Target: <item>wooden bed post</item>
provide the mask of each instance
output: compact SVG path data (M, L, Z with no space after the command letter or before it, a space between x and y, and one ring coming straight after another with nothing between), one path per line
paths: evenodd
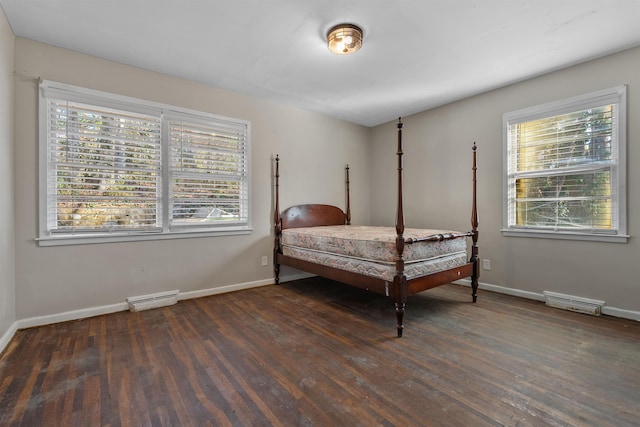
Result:
M471 224L472 226L472 245L470 262L473 262L473 273L471 279L472 293L472 297L474 304L477 300L477 294L479 274L480 273L478 253L478 247L477 243L479 234L478 230L479 220L478 222L477 201L477 146L475 141L472 148L473 152L473 164L472 168L473 172L473 184Z
M406 277L404 273L404 264L403 253L405 244L403 234L405 229L403 207L403 181L402 176L403 164L402 129L403 125L400 117L397 124L398 132L398 140L397 155L398 159L397 194L398 192L396 219L396 273L394 277L394 290L395 306L397 321L397 333L398 337L402 337L403 329L403 320L407 296L407 284Z
M351 223L351 219L350 198L350 186L349 169L349 165L347 164L345 168L346 176L346 225L350 225Z
M275 163L275 197L274 220L274 233L275 235L273 259L274 266L275 284L279 285L279 278L280 266L278 260L278 254L281 253L281 239L282 227L280 215L279 202L279 156L276 154Z

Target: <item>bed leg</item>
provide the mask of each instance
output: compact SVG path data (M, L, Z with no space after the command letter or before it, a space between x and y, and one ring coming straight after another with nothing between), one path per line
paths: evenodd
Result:
M404 327L403 320L407 298L407 283L405 275L397 276L394 279L394 292L395 308L397 320L397 336L402 337ZM398 262L400 268L404 268L403 261L401 258Z
M477 247L478 232L476 227L473 234L472 255L470 261L473 262L473 269L471 277L472 297L473 304L477 302L477 294L479 279L480 268L479 266L478 245Z
M477 302L478 279L478 278L475 274L471 279L472 295L472 302L475 303Z
M397 333L398 337L402 337L402 335L404 327L403 322L403 318L405 310L405 303L400 303L396 302L395 305L396 314L397 320Z
M280 270L280 265L278 262L278 254L277 250L275 250L273 255L273 259L274 275L275 284L278 285L280 284L279 278Z

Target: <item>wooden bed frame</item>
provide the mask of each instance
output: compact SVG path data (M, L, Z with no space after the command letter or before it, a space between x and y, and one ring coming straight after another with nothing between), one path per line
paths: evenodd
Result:
M397 235L396 240L395 275L392 283L383 279L351 272L318 264L284 255L282 251L282 230L290 228L350 224L351 216L349 194L349 167L346 165L346 192L347 208L346 213L339 208L331 205L311 204L293 206L280 213L279 202L279 156L276 156L275 179L275 212L274 216L275 230L274 261L275 283L279 284L280 265L285 265L320 276L391 297L395 300L395 308L397 320L397 333L400 338L404 329L403 320L407 298L412 295L466 277L471 277L472 301L476 303L479 273L478 242L478 224L476 183L476 155L477 145L473 144L473 196L471 218L472 231L459 234L441 234L422 239L405 239L403 235L405 227L403 208L403 175L402 122L399 118L398 125L398 146L397 153L398 165L397 186L398 194L395 226ZM405 276L403 254L405 245L427 240L446 240L463 236L472 237L471 256L468 262L462 266L410 279Z

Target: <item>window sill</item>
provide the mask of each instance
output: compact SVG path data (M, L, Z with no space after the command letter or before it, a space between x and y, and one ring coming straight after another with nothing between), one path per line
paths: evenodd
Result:
M49 236L36 238L38 246L55 246L72 245L93 244L121 242L174 239L242 235L246 235L251 234L252 228L246 226L244 227L230 227L216 230L198 231L180 231L152 233L138 233L132 232L124 233L102 234L82 234L58 236Z
M517 237L538 238L557 239L570 240L593 241L617 243L627 243L630 236L628 235L611 235L607 234L583 233L563 231L551 232L552 231L530 230L524 230L502 229L501 231L504 237Z

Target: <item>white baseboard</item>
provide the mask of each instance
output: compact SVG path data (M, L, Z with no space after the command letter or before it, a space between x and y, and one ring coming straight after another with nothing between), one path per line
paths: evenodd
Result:
M640 321L640 311L635 311L623 309L613 307L604 306L602 309L602 314L631 320Z
M15 321L5 333L0 338L0 353L2 353L18 330L62 322L82 319L115 312L130 310L127 302L69 311L56 314L32 317ZM197 298L274 284L273 278L261 280L194 291L178 293L178 301L183 300ZM538 293L526 291L480 282L478 288L490 291L545 302L545 297L542 293ZM633 320L640 321L640 311L627 310L608 306L603 306L602 314ZM313 277L316 275L306 273L299 273L281 277L281 283ZM465 286L470 286L470 279L462 279L453 283Z
M544 302L545 298L543 294L511 288L496 285L480 282L478 288L498 293L506 294L510 295ZM465 286L470 286L471 281L467 278L453 282L456 284L459 284Z
M17 320L12 325L0 338L0 354L4 350L18 330L68 321L77 320L122 311L126 311L130 309L129 302L125 302L102 306L85 308L51 315L38 316ZM182 300L202 297L229 292L274 284L274 279L265 279L263 280L255 281L195 291L184 292L178 294L178 300ZM287 280L296 280L299 278L295 277L289 279L287 276Z
M129 310L129 305L125 302L108 305L74 310L56 314L32 317L16 321L18 329L23 329L51 324L82 319L115 312Z
M178 294L178 301L209 296L230 292L274 284L274 279L264 279L261 280L231 285L227 285L219 287L194 291L182 292Z
M17 331L18 329L17 322L14 321L10 326L6 332L0 337L0 354L2 354Z
M109 305L74 310L56 314L32 317L18 320L14 322L10 328L0 338L0 353L4 350L15 334L17 330L92 317L100 315L129 310L131 305L127 302L123 302ZM274 280L271 278L260 280L194 291L183 292L179 293L177 297L178 301L215 295L230 292L275 284ZM281 282L288 282L313 277L314 275L307 273L301 273L297 274L292 274L281 277Z
M265 279L256 281L242 283L233 285L229 285L213 288L195 291L183 292L178 294L178 301L183 300L203 297L230 292L247 289L270 285L274 285L274 279ZM306 273L302 273L298 274L295 274L283 276L279 279L281 283L313 277L316 275Z
M540 301L545 302L546 300L545 295L542 293L531 292L480 282L479 285L479 289L483 289L494 292ZM617 308L604 305L601 310L602 314L631 320L640 321L640 311L636 311ZM465 286L470 286L470 279L462 279L455 282L454 283Z

